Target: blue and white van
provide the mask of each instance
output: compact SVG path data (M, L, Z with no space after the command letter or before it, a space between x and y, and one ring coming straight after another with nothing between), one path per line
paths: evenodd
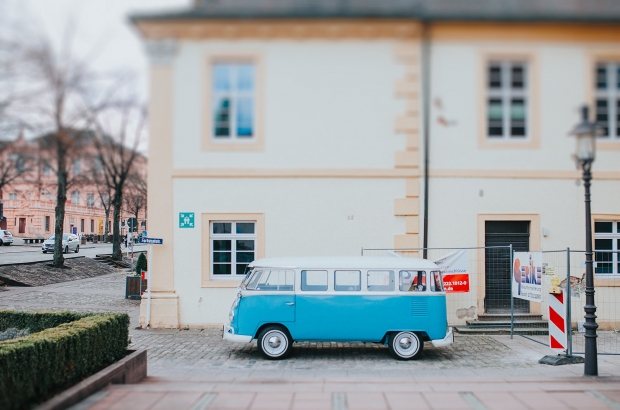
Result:
M293 342L308 341L341 342L368 342L385 343L396 358L405 360L418 358L423 350L423 343L428 340L435 346L447 346L453 342L453 331L447 325L446 300L441 274L436 264L423 259L390 257L310 257L306 258L267 258L254 261L249 266L249 271L239 288L229 314L229 323L224 326L223 339L237 342L249 342L256 338L258 349L266 359L283 359L291 352Z

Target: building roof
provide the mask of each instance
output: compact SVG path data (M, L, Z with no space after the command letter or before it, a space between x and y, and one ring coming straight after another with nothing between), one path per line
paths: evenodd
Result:
M526 22L620 22L620 0L615 0L195 0L194 8L177 11L154 14L134 14L131 20L208 19L239 19L262 18L268 19L291 18L307 19L322 18L406 18L435 21L503 21Z
M382 269L405 270L428 269L438 269L437 265L430 261L424 259L403 257L364 257L358 256L356 257L290 257L268 258L259 259L254 261L250 264L251 267L270 268L293 269L338 269L342 270L353 269Z

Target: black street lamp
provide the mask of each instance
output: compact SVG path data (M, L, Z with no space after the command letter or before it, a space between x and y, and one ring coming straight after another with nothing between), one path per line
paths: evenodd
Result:
M596 136L601 134L601 129L594 123L588 121L588 106L582 107L582 121L568 134L576 137L576 149L575 158L578 164L582 167L585 192L586 236L586 286L585 290L586 302L584 309L585 313L585 358L584 375L589 376L598 376L597 353L597 335L596 330L598 326L596 322L596 309L594 297L593 253L592 248L591 203L590 195L591 175L591 165L595 158L595 144Z

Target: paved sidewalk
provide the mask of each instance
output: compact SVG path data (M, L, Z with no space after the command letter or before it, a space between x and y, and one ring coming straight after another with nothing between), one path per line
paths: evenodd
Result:
M0 308L31 309L67 309L85 311L126 311L132 319L130 333L132 348L146 348L148 352L148 378L138 385L112 385L77 405L76 409L193 409L432 409L620 409L620 356L599 356L599 378L583 378L583 365L551 366L537 364L538 359L553 352L546 347L521 337L497 336L456 336L453 346L438 349L426 343L423 358L415 361L396 361L389 355L385 346L366 343L296 343L292 356L283 361L268 361L261 358L254 343L238 344L222 341L220 328L197 330L136 330L140 302L124 299L124 272L94 278L31 288L11 288L6 292L0 292Z

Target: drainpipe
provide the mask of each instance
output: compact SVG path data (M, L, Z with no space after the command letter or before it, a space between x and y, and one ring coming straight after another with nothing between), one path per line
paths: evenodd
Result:
M429 180L429 145L430 123L430 82L431 78L430 45L429 21L422 21L422 54L421 58L422 82L423 125L424 133L424 199L423 234L423 258L427 260L428 236Z

